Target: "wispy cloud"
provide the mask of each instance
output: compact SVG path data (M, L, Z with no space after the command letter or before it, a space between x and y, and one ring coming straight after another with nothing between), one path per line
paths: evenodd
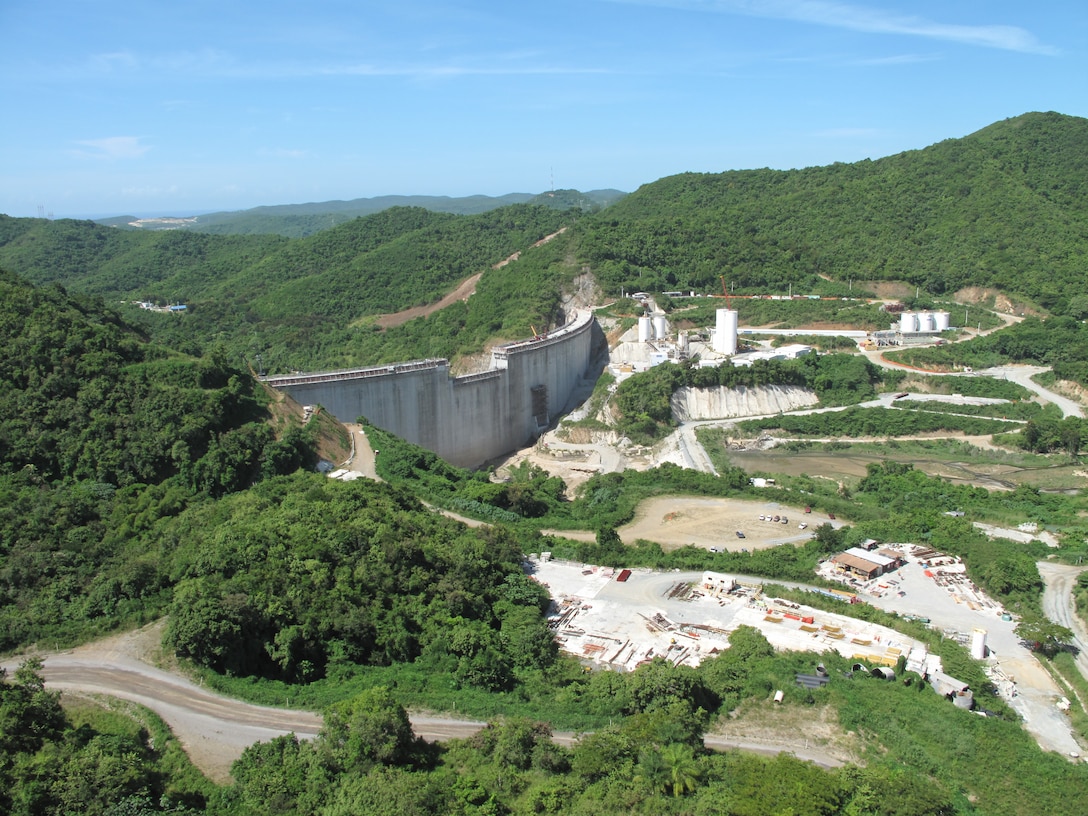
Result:
M605 74L611 72L607 69L548 65L494 65L483 67L466 65L437 63L431 64L382 65L364 64L328 66L317 71L325 75L383 76L425 79L436 79L448 77L473 76L557 75Z
M299 149L277 148L263 148L258 151L258 155L265 157L295 159L302 158L308 155L308 151Z
M872 66L912 64L937 61L942 58L935 54L926 55L922 54L900 54L881 57L869 58L853 60L853 64L857 65Z
M868 138L879 136L884 132L875 128L856 128L842 127L823 130L813 133L814 137L819 138L839 139Z
M89 158L114 160L139 158L150 150L149 146L141 144L140 137L124 136L88 140L74 142L81 147L75 151L77 155Z
M538 53L511 52L420 61L328 62L320 59L246 60L222 51L207 49L166 54L143 55L131 52L101 53L90 57L90 68L101 74L124 74L151 79L177 76L242 80L274 80L331 77L383 77L427 80L477 76L581 75L610 73L610 69L556 64Z
M925 18L882 9L825 0L608 0L615 2L789 20L870 33L908 35L1005 50L1052 55L1058 53L1056 49L1042 43L1030 32L1020 27L1004 25L964 25L936 22Z

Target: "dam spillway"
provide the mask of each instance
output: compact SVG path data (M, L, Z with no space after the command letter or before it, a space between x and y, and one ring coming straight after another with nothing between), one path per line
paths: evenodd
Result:
M362 417L376 426L430 450L455 465L472 468L531 443L565 408L580 381L587 375L591 362L594 318L591 311L578 311L570 322L545 335L493 348L488 371L457 377L450 376L448 359L432 359L332 372L266 377L261 380L303 404L321 405L342 422L351 423Z

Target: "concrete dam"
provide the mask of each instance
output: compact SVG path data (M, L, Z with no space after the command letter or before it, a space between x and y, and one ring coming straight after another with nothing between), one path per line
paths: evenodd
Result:
M591 311L578 311L570 322L545 335L493 348L488 371L457 377L450 376L448 359L432 359L350 370L262 378L266 384L283 391L302 404L321 405L342 422L352 423L362 416L376 426L430 450L456 466L473 467L532 443L565 408L580 382L588 375L591 361L595 322Z

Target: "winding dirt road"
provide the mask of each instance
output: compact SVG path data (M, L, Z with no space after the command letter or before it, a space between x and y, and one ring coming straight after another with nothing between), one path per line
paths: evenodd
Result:
M1082 675L1088 680L1088 630L1079 616L1074 613L1073 588L1079 575L1086 567L1064 565L1050 562L1039 562L1038 567L1044 582L1043 611L1048 619L1071 630L1074 634L1072 645L1077 649L1076 663Z
M230 782L230 766L249 745L293 732L306 740L318 735L323 719L316 712L258 706L220 695L176 673L152 666L142 656L158 652L164 621L159 621L147 627L63 652L39 654L44 663L42 674L48 688L78 695L105 695L129 701L150 709L167 723L194 763L209 778L219 783ZM706 746L717 749L734 748L770 754L786 752L825 767L843 765L841 756L816 746L810 747L804 737L785 735L780 739L759 740L707 735ZM478 732L487 723L419 712L409 712L414 733L430 742L466 738ZM572 746L580 736L572 732L555 732L555 742ZM7 658L0 665L11 674L22 662L22 658Z

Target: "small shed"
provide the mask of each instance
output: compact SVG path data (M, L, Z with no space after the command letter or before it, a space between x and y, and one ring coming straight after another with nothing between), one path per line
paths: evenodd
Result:
M705 591L713 595L719 595L726 594L733 591L736 586L736 580L733 576L711 571L707 571L703 573L701 581L701 588Z

